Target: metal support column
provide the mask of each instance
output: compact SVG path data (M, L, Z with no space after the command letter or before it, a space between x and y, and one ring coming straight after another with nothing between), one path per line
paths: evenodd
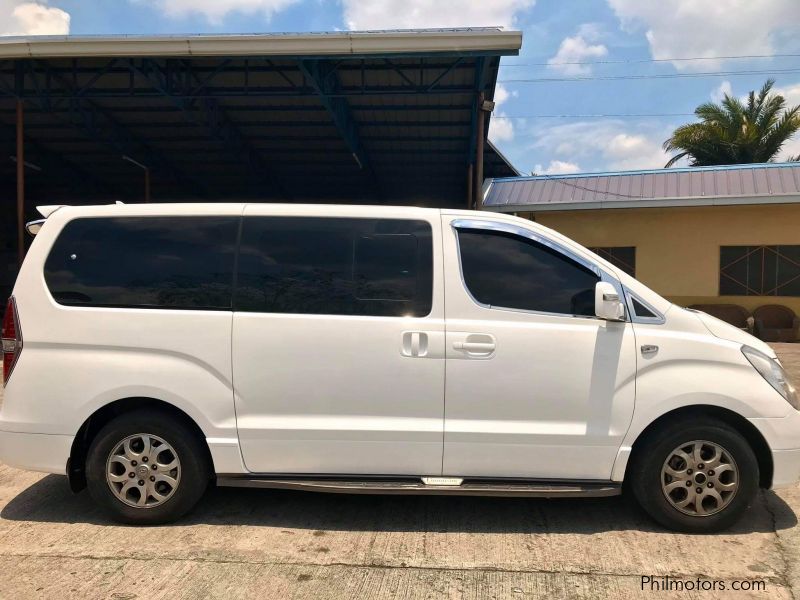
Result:
M150 179L150 167L126 155L122 155L122 160L126 161L143 170L144 174L144 203L150 203L151 199L150 186L151 186Z
M17 186L17 217L18 259L20 266L24 260L25 250L25 240L24 236L25 232L25 214L24 210L25 206L25 168L24 145L24 111L22 98L17 100L16 109L16 164Z
M473 164L470 162L468 166L467 175L467 200L466 205L467 209L471 209L473 205L473 197L474 177L474 173Z
M482 207L482 191L484 172L484 148L486 112L483 107L485 97L482 92L478 98L477 129L475 168L474 203L475 210L480 210Z

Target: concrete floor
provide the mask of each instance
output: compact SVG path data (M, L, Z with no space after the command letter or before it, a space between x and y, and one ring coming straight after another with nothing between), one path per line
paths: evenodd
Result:
M0 465L0 598L202 598L512 598L631 598L645 596L687 598L800 598L800 487L775 493L762 492L742 523L726 534L694 536L664 532L622 498L586 500L552 500L419 497L367 497L230 489L212 489L191 516L174 526L151 528L113 526L94 508L87 494L71 495L64 478L24 472ZM729 588L734 580L763 580L767 590L747 593L641 591L642 575L694 580L719 580ZM800 344L776 346L800 382Z

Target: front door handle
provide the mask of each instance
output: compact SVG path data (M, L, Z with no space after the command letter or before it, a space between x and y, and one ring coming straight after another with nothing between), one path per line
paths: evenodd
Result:
M489 354L495 350L495 344L492 342L453 342L453 348L457 350L461 350L472 353L478 353Z
M493 335L478 333L462 333L454 332L455 339L452 342L452 349L457 352L453 357L485 359L493 357L496 349L496 341Z

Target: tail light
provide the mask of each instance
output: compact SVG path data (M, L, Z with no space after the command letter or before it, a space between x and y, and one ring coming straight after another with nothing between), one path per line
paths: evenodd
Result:
M5 312L2 325L3 376L3 385L5 386L17 361L22 350L22 336L15 299L12 296L8 301Z

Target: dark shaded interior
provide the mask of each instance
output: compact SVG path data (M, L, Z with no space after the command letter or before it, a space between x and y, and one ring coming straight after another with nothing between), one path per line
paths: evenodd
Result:
M76 204L144 201L146 173L138 164L149 168L151 201L226 201L239 200L389 204L466 207L469 166L475 159L477 139L477 97L493 98L501 51L480 53L327 57L115 57L0 59L0 197L2 230L0 287L6 292L14 278L16 255L16 104L21 98L24 109L26 180L25 220L38 218L35 205L63 203ZM490 143L485 145L485 178L516 175L515 171Z

